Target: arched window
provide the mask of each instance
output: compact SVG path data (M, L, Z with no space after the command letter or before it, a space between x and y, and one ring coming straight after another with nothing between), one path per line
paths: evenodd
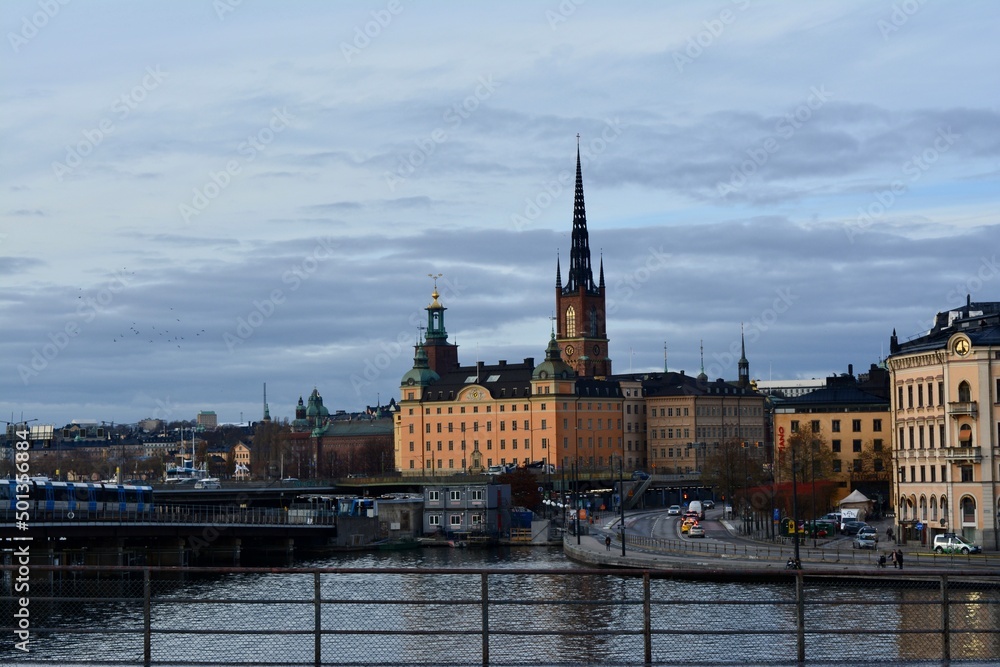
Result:
M963 381L959 384L958 391L958 402L971 402L971 392L969 382Z
M570 305L566 310L565 318L566 334L566 338L571 338L576 337L576 322L575 309Z
M925 496L921 496L919 500L919 516L920 520L926 522L928 518L927 509L927 500Z
M973 526L976 522L976 503L974 498L968 496L961 499L961 509L962 523L966 525L972 524Z
M940 500L940 509L942 521L948 521L948 502L946 496L942 496Z
M938 511L937 500L935 496L931 496L930 501L930 506L931 520L934 521L938 520Z

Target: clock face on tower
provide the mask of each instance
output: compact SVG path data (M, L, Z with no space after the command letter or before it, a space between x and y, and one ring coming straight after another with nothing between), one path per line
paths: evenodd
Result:
M600 353L601 349L599 345L595 344L593 347L593 352L594 356L600 356Z
M575 349L573 345L572 344L565 346L565 352L568 357L572 357L575 353Z
M967 355L970 350L970 346L968 341L964 339L959 339L955 344L955 351L958 355L963 356Z

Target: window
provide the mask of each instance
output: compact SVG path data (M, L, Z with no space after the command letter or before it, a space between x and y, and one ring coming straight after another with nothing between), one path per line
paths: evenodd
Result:
M799 421L797 420L792 420L790 426L790 430L793 434L794 433L798 432L799 428Z
M449 496L451 501L461 501L461 490L451 490Z
M441 516L436 514L428 515L428 525L433 526L441 526Z
M961 482L973 482L973 466L961 466Z
M566 332L566 338L572 338L576 337L576 318L574 306L569 306L566 310L565 316Z
M913 389L912 385L908 385L907 390L908 399L907 406L909 408L913 408Z
M841 440L837 439L835 439L831 441L832 452L841 452Z
M861 432L862 428L860 419L853 419L852 422L852 432Z
M435 490L429 490L428 493L428 501L432 502L436 502L440 500L439 491Z
M933 395L933 383L929 382L927 384L927 403L928 407L934 406Z
M842 473L842 463L840 459L832 459L832 471L835 473Z
M450 527L455 528L462 526L462 514L452 514L449 518Z
M480 489L470 490L470 499L473 501L484 501L484 490Z
M853 468L853 472L862 472L862 460L857 458L852 460Z
M876 432L881 432L882 430L882 419L874 419L873 422L873 431Z
M923 407L923 384L917 386L917 391L918 407Z
M853 453L854 452L858 453L862 451L862 439L854 439L852 442Z
M971 394L970 385L965 380L959 384L958 391L958 402L971 402Z
M841 430L841 423L839 419L834 419L836 420L832 420L831 426L831 430L834 432L840 432Z
M821 429L820 421L818 420L812 420L811 423L811 431L814 433L818 433Z
M898 392L897 409L902 409L903 405L903 387L899 385Z
M873 449L875 452L879 452L883 451L883 439L873 439Z

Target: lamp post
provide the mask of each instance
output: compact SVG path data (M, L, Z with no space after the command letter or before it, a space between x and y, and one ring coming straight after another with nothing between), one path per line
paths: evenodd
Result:
M816 518L817 514L816 510L815 489L815 480L816 466L814 457L819 444L817 440L812 440L810 444L811 489L812 530L814 541L814 548L817 547L818 539L816 525Z
M624 495L624 475L623 471L624 465L624 457L620 455L619 478L619 494L621 545L621 554L624 558L626 554L625 539L625 518Z
M794 561L797 569L800 562L799 539L797 512L797 499L796 468L795 451L796 447L794 441L791 444L792 489L793 495L792 499L793 529Z
M574 492L573 509L575 521L575 531L577 539L577 545L581 544L579 513L579 467L578 462L574 462Z

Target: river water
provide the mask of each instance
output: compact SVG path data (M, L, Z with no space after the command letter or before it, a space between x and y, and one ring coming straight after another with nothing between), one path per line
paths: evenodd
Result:
M321 574L321 626L342 631L322 638L323 665L476 664L481 658L481 578L476 574L425 574L426 569L562 569L567 574L495 574L488 577L490 608L490 645L491 664L618 665L642 663L642 580L614 574L586 575L557 547L519 547L488 550L431 548L392 552L353 552L301 560L296 566L371 569L381 572ZM238 664L308 663L314 648L314 576L310 573L231 573L153 582L153 629L175 629L175 634L155 634L151 645L154 663L190 664L198 661ZM651 580L653 628L667 634L654 636L654 663L764 664L793 662L795 654L794 588L785 584ZM807 636L808 657L846 664L935 660L940 656L940 635L929 635L925 629L940 627L941 611L934 588L854 588L850 586L808 584L805 626L842 632ZM142 599L142 581L63 582L57 591L64 601L33 606L32 626L58 628L64 632L34 638L30 655L14 651L7 636L0 647L0 665L141 664ZM996 591L953 591L952 624L984 631L953 638L953 655L988 663L1000 657L1000 603ZM261 630L303 633L262 637L251 633ZM97 602L74 599L95 596L124 598ZM195 634L220 629L244 634ZM404 567L414 572L383 572ZM222 602L236 598L247 603Z

